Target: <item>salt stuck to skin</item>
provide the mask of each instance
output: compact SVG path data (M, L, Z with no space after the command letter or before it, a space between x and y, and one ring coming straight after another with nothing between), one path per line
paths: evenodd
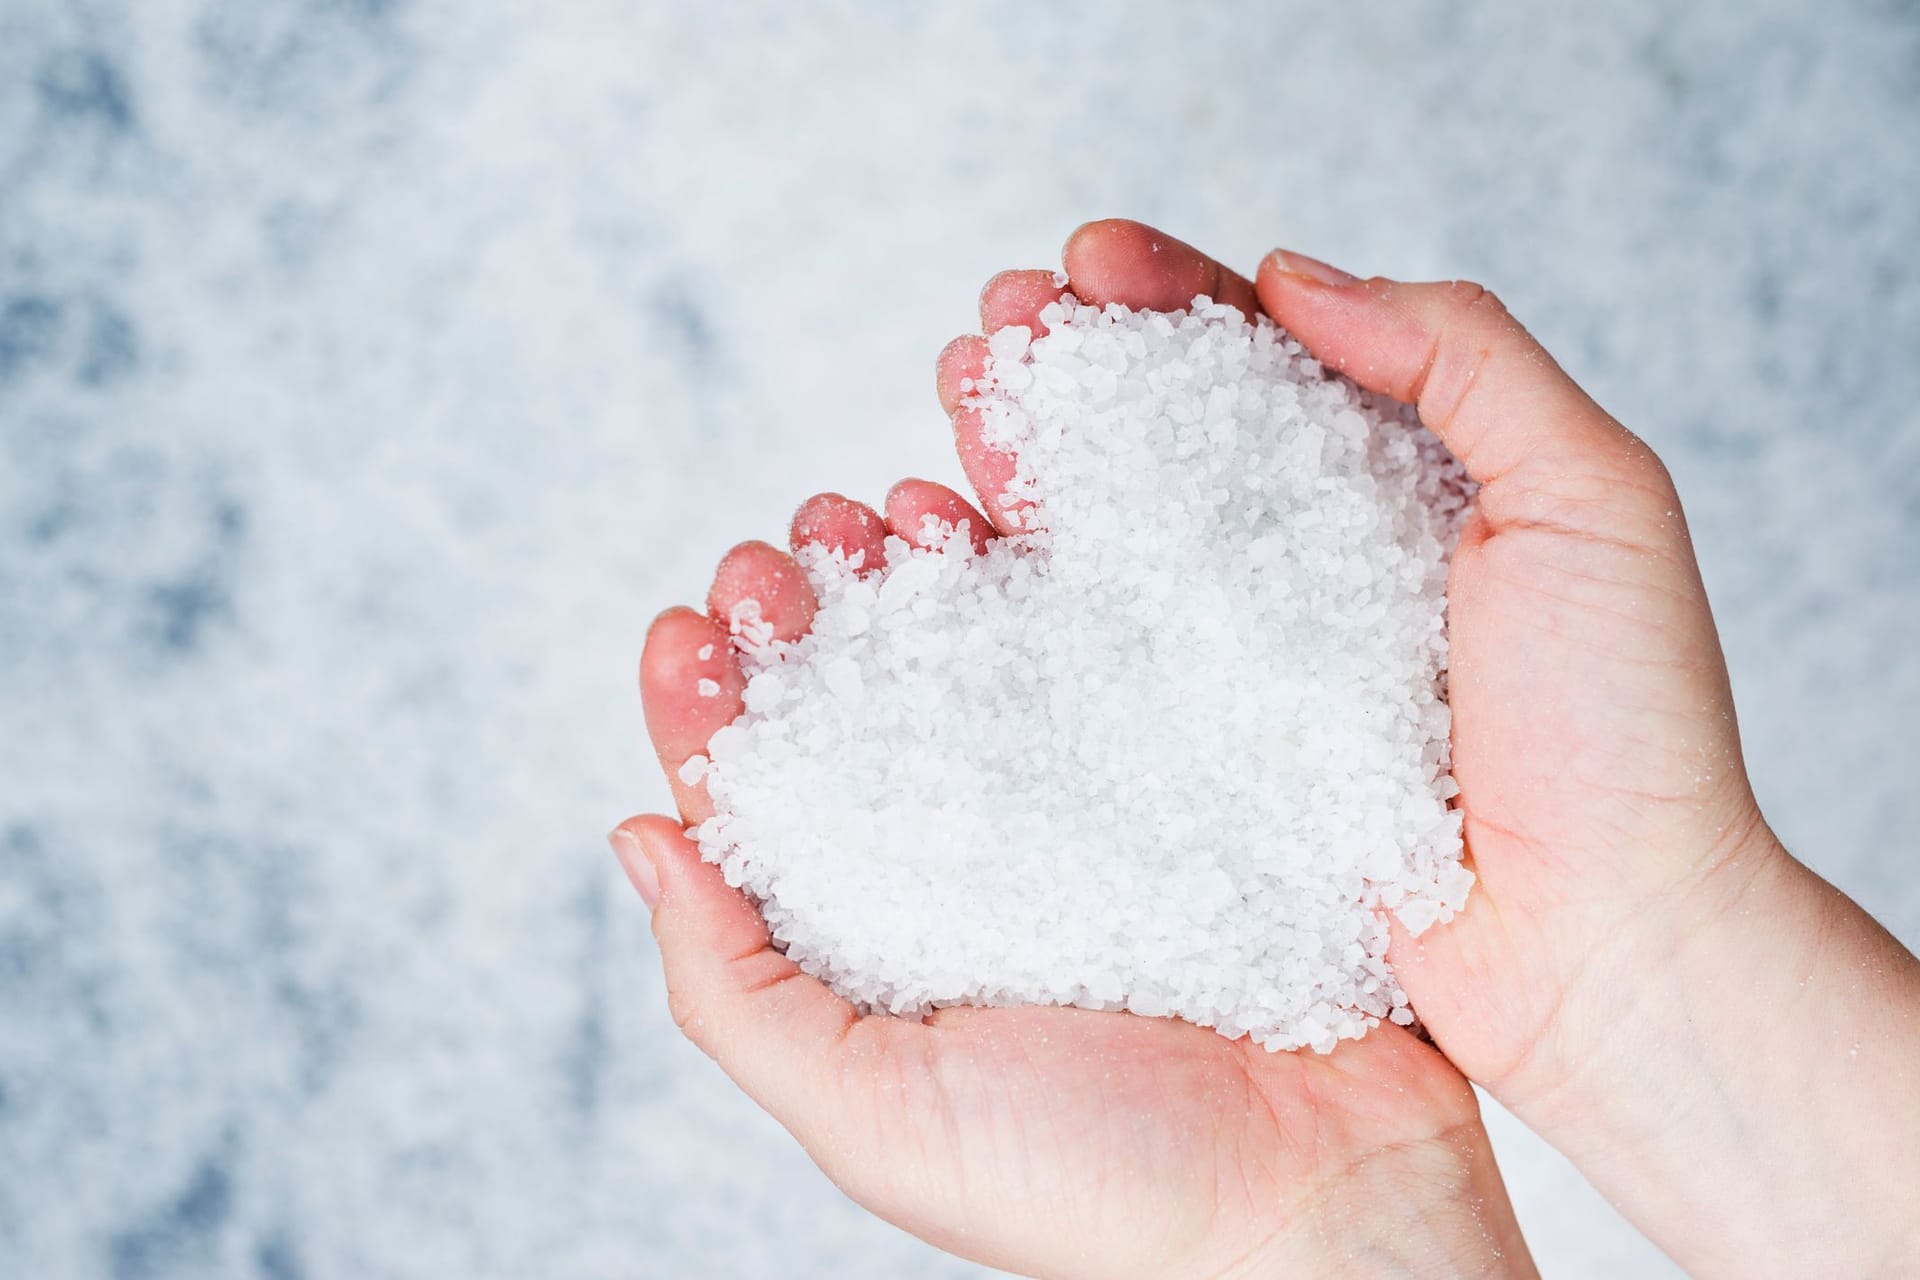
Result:
M748 680L744 714L717 733L689 780L704 779L717 812L695 831L703 855L758 901L776 941L804 969L865 1009L913 1015L938 1006L1049 1003L1177 1017L1276 1049L1329 1049L1379 1023L1414 1019L1387 960L1389 911L1415 935L1459 910L1469 889L1447 752L1445 572L1472 490L1458 465L1407 409L1327 372L1284 332L1203 298L1175 314L1081 305L1070 297L1042 312L1043 337L1016 326L992 335L986 375L971 391L990 443L1018 457L1008 501L1024 527L975 554L966 531L940 527L932 550L889 538L884 566L858 565L815 545L798 556L821 601L809 633L794 643L771 641L751 608L734 629Z

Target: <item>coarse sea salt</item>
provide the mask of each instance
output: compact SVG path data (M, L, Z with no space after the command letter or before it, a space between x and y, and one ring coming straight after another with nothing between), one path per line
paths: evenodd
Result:
M1453 915L1469 890L1447 753L1445 570L1472 492L1458 465L1407 409L1327 372L1284 332L1203 298L1175 314L1088 307L1068 298L1042 312L1043 337L1012 327L992 335L987 372L972 390L989 443L1018 457L1008 502L1023 528L976 555L964 531L932 526L932 550L889 538L884 566L856 566L816 545L798 554L821 602L808 636L776 643L752 608L736 619L748 708L681 777L704 778L717 812L695 832L704 855L754 896L786 954L863 1008L909 1015L952 1004L1052 1003L1177 1017L1276 1049L1329 1049L1384 1020L1414 1020L1387 960L1389 911L1415 934Z

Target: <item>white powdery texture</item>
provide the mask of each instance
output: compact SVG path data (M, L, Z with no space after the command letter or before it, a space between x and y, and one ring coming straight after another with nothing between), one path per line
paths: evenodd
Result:
M718 813L696 832L704 855L755 896L786 954L861 1006L904 1014L952 1004L1056 1003L1178 1017L1277 1049L1318 1048L1413 1016L1386 960L1389 910L1416 934L1459 909L1469 888L1449 771L1443 614L1446 567L1470 493L1457 464L1406 408L1329 374L1283 331L1202 298L1175 314L1082 306L1070 298L1043 314L1046 336L1002 330L976 397L991 442L1018 453L1015 497L1033 504L1024 531L978 555L955 533L932 551L890 539L885 567L851 565L816 546L800 558L822 601L810 634L794 644L767 643L748 617L737 628L749 677L745 714L713 738L703 769Z

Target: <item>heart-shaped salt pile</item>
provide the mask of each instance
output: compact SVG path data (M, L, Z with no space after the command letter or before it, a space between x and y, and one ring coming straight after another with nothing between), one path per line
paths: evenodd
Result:
M1001 330L977 397L990 441L1018 454L1015 497L1032 502L1031 531L999 539L981 556L957 533L929 551L892 539L878 572L813 547L800 557L821 601L809 636L770 644L749 610L735 621L747 673L746 710L689 768L705 777L718 813L696 832L704 855L758 899L775 938L793 959L862 1006L905 1014L947 1004L1057 1003L1179 1017L1275 1048L1329 1048L1385 1019L1413 1020L1386 960L1388 910L1416 933L1455 912L1469 890L1448 763L1443 613L1446 566L1469 495L1460 468L1408 410L1329 374L1283 331L1202 298L1176 314L1081 306L1069 298L1043 314L1046 336Z

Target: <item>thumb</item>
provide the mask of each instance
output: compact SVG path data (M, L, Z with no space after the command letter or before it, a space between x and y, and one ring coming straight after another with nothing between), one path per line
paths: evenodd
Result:
M1262 307L1321 360L1367 389L1414 404L1424 422L1482 485L1481 509L1490 524L1559 523L1567 510L1613 495L1621 482L1668 498L1672 485L1651 451L1589 398L1490 291L1469 282L1406 283L1377 278L1364 281L1307 257L1276 250L1259 267L1255 285Z
M608 837L618 858L653 913L653 930L661 952L675 1024L748 1094L804 1142L815 1135L831 1104L832 1069L850 1030L860 1018L855 1009L773 947L760 911L738 890L727 885L719 867L706 863L677 820L652 814L625 821Z

